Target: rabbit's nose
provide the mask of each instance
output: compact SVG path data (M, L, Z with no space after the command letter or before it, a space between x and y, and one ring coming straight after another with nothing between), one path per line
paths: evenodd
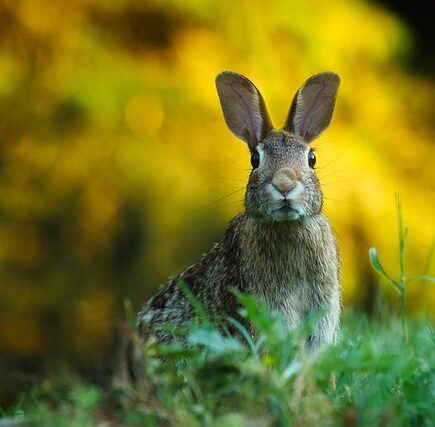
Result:
M282 194L285 196L289 194L297 185L298 181L297 176L294 170L290 168L281 168L275 173L272 181L272 185Z

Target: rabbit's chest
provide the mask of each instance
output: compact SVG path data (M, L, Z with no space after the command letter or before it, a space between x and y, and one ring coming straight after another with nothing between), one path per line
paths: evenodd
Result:
M328 270L326 263L310 246L301 244L295 245L290 244L283 247L270 247L266 250L251 254L243 269L243 274L247 288L269 307L282 312L291 326L295 326L314 308L317 303L323 299L320 274Z
M251 224L252 229L256 232L246 233L242 239L241 250L240 276L242 289L256 296L272 309L278 310L284 313L290 325L296 325L310 313L322 307L328 306L339 291L338 272L338 262L334 239L327 222L323 216L311 218L301 229L301 224L281 224L265 225Z

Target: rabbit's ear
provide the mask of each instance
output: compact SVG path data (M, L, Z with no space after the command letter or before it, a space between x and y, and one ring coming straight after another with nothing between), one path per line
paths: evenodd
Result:
M305 141L309 142L317 138L320 134L330 123L333 113L338 87L340 83L340 79L337 74L330 72L324 72L313 76L306 81L297 92L290 108L284 128L295 135L302 137Z
M221 105L226 123L230 130L238 137L247 142L250 149L253 150L258 143L263 139L272 128L272 124L263 99L260 93L253 83L242 75L232 72L221 72L216 78L216 86Z

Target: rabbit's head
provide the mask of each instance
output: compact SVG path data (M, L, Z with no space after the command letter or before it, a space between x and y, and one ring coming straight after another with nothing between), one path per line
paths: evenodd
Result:
M216 85L225 120L230 130L247 143L251 153L252 170L247 187L245 198L246 213L265 221L275 221L296 220L318 214L322 206L322 195L320 185L314 169L315 156L309 144L329 125L333 113L337 91L340 81L338 75L328 72L317 74L308 79L297 92L292 103L283 129L277 130L273 129L263 98L253 83L242 75L231 72L221 72L216 79Z

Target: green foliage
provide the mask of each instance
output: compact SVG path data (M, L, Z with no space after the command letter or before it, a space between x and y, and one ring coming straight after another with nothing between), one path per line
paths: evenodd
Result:
M254 338L237 340L229 335L219 326L202 319L184 327L185 340L163 345L140 345L139 376L130 381L118 371L118 380L105 389L71 380L66 384L45 383L20 405L25 419L37 421L44 425L81 426L101 425L109 420L116 425L141 426L246 426L250 425L273 426L316 426L320 425L391 426L403 425L434 426L433 403L435 396L435 331L425 320L412 319L409 324L412 329L407 346L403 347L399 321L395 319L375 321L349 311L344 318L342 331L337 344L315 354L306 353L305 342L311 329L321 314L294 331L289 331L279 314L268 310L252 297L237 295L243 305L242 314L255 324L259 334ZM240 336L251 336L245 330ZM239 331L244 327L238 322Z
M396 193L397 222L398 228L399 254L399 279L397 280L387 273L379 260L377 248L373 247L369 249L369 257L373 267L381 276L385 278L390 285L398 292L400 297L402 331L405 343L408 339L407 315L406 311L407 289L407 285L412 282L417 280L435 283L435 277L426 274L430 266L435 244L435 240L429 253L425 269L425 274L408 278L406 277L405 270L405 256L407 244L408 230L408 226L403 226L402 213L402 208L400 194Z

